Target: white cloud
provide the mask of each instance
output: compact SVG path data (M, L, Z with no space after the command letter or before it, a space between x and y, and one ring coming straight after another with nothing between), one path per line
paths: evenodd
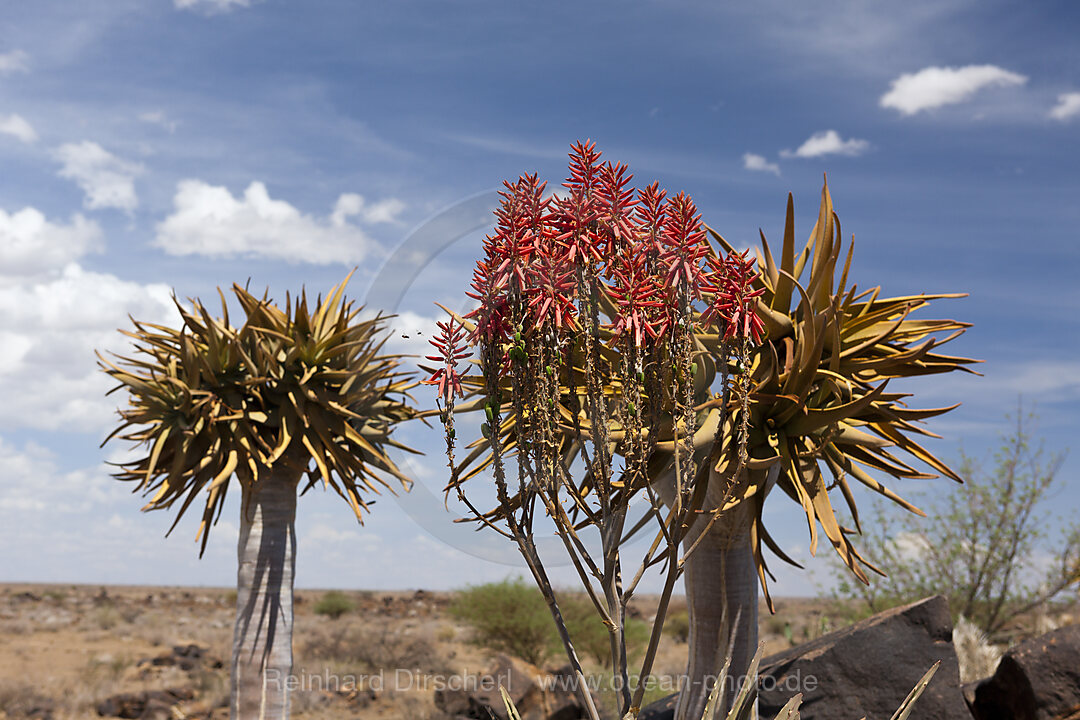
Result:
M892 81L890 90L880 98L880 106L895 108L905 115L912 115L922 111L966 101L983 88L1017 86L1026 83L1027 77L993 65L970 65L958 68L946 67L928 67L912 74L904 74Z
M171 134L174 133L179 125L179 121L170 119L165 112L159 110L141 113L138 117L139 120L146 123L156 125L161 127Z
M384 350L388 353L417 356L419 358L436 353L435 348L429 343L439 331L436 322L446 322L447 316L436 308L432 309L438 313L437 317L426 316L410 311L399 312L384 325L388 334ZM365 311L365 318L373 315L369 307ZM424 364L430 364L427 360Z
M174 6L178 9L195 10L202 11L212 14L227 12L237 8L251 7L253 0L174 0Z
M103 248L101 228L95 223L78 214L74 215L68 225L50 222L38 209L28 207L12 214L0 209L0 284L6 278L23 278L32 277L64 266L89 252L100 252Z
M116 329L128 326L128 315L151 322L176 325L177 319L170 288L161 284L145 285L120 279L112 275L87 271L71 262L58 273L42 281L0 287L0 317L4 317L4 336L0 345L0 394L5 398L0 407L0 427L10 427L76 431L99 431L113 421L118 399L104 396L114 383L96 368L95 350L128 352L128 342Z
M901 531L895 536L889 539L889 543L900 560L909 563L917 563L925 561L931 547L929 540L923 534L905 531Z
M25 143L32 143L36 141L38 137L36 132L30 123L18 114L12 114L7 116L0 116L0 133L10 135Z
M1080 115L1080 92L1071 92L1058 95L1058 103L1049 113L1049 117L1057 120L1064 121Z
M27 72L29 68L28 64L29 56L23 51L18 49L5 53L0 53L0 75L11 74L18 72Z
M788 150L781 150L781 156L787 158L810 158L833 154L855 156L864 152L871 146L867 140L851 138L845 141L834 129L815 133L794 151Z
M1028 363L1012 365L1007 371L1003 368L993 373L987 368L987 377L980 383L984 391L989 390L988 386L1000 386L1013 396L1022 393L1025 399L1043 397L1055 402L1063 401L1080 396L1080 362L1067 360L1036 360Z
M780 169L778 164L768 162L766 158L760 155L746 152L743 156L743 165L744 169L755 171L770 172L778 176L781 174Z
M58 467L55 457L48 450L30 442L19 448L0 436L0 476L5 478L5 489L0 498L0 516L21 513L46 511L50 514L65 514L87 509L92 503L106 500L106 482L104 477L91 478L93 471L83 470L65 472Z
M208 184L198 180L186 180L179 183L174 200L174 213L157 225L157 233L153 244L173 255L197 254L212 257L253 256L319 264L356 264L378 247L363 229L349 220L354 217L369 223L390 222L404 206L399 200L390 199L368 206L360 195L350 194L340 196L332 213L325 220L305 214L287 202L271 198L265 184L253 181L238 199L227 188Z
M143 171L142 166L116 157L94 142L65 143L55 151L55 157L62 165L59 176L75 181L85 193L84 206L89 209L116 208L130 212L139 206L133 179Z
M336 227L345 227L348 217L359 216L365 223L372 224L396 222L397 216L405 207L404 203L395 198L389 198L371 205L367 204L363 196L353 193L345 193L340 196L331 217L331 223Z
M117 400L104 395L113 384L96 366L95 350L128 352L129 341L116 330L129 324L128 315L152 322L174 324L178 319L168 286L125 281L110 274L86 271L77 262L88 253L103 251L102 231L96 223L77 214L67 223L51 220L32 206L10 213L0 209L0 315L3 319L0 339L0 428L40 429L99 432L113 421Z

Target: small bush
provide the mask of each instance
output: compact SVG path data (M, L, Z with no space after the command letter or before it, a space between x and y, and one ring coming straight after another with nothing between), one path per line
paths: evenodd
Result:
M520 578L466 588L460 592L448 608L451 616L471 626L476 642L494 650L508 653L535 665L540 665L549 658L559 656L563 650L551 612L538 589ZM611 664L610 636L587 594L576 592L557 593L557 601L572 641L582 657L588 656L607 667ZM628 653L631 657L646 650L650 627L644 621L627 618L625 622Z
M314 607L314 612L319 615L325 615L335 619L355 609L355 604L343 593L339 591L329 591L323 595Z
M497 651L506 652L538 666L550 655L552 648L551 638L555 632L553 620L545 601L538 589L520 578L470 587L459 591L449 607L449 615L471 627L476 642Z
M862 549L868 560L889 573L867 585L851 582L845 571L837 571L843 578L837 585L839 595L859 601L874 612L939 593L946 595L956 623L960 614L993 640L1011 639L1011 627L1024 616L1047 611L1057 598L1069 595L1080 583L1080 522L1063 518L1054 534L1053 510L1061 503L1054 498L1062 482L1057 476L1064 454L1046 455L1031 433L1033 418L1021 409L1010 417L1011 429L1002 436L1000 449L984 464L962 453L959 473L965 484L942 496L927 496L923 509L929 511L927 520L910 514L896 518L877 505L863 525L868 541Z
M684 610L682 611L668 613L664 625L663 632L674 640L679 643L687 643L689 636L689 623L688 612Z
M102 630L111 630L121 623L124 619L121 614L114 605L110 603L97 608L91 613L90 619L92 623Z
M611 644L609 632L597 613L591 600L583 593L560 593L557 599L574 646L584 655L590 656L599 663L608 668L611 664ZM648 624L643 621L630 618L624 620L627 654L631 659L646 649L650 631ZM562 649L556 636L553 647ZM554 623L551 619L551 624L554 631Z

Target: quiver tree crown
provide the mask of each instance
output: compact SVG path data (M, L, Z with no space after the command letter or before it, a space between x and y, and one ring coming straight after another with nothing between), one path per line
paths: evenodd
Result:
M804 247L796 254L793 198L789 194L780 256L775 258L763 232L758 257L762 271L755 279L755 288L761 291L756 312L767 328L766 340L751 351L748 369L752 389L746 407L733 409L733 415L748 414L750 468L763 468L779 464L775 485L803 508L807 519L812 555L817 549L820 529L854 576L867 583L865 568L881 573L861 556L849 538L862 530L852 485L862 485L918 515L924 513L872 475L871 471L900 479L937 477L909 465L912 459L959 483L962 478L916 440L915 436L938 437L918 423L957 407L912 409L904 401L910 394L888 391L889 380L970 369L975 360L942 354L937 349L962 334L969 324L947 319L915 319L910 315L938 299L965 297L961 294L928 294L882 298L880 286L861 291L849 281L854 241L842 252L841 227L826 184L823 188L817 221ZM761 584L768 599L763 545L794 565L762 525L762 503L771 489L759 475L732 503L751 502L751 536ZM832 504L838 493L843 499L856 527L842 527ZM722 475L733 461L730 453L719 453L716 469ZM710 227L710 236L724 249L732 246ZM712 349L718 345L716 337L699 336L699 342Z
M296 299L286 297L285 310L237 285L231 289L246 318L239 328L231 325L225 295L219 291L223 316L215 319L197 299L187 309L174 299L183 321L179 329L133 320L135 331L121 331L133 340L135 354L110 361L98 354L100 367L119 383L111 392L127 389L128 405L119 411L121 423L104 442L116 437L135 443L146 452L136 459L118 464L115 476L149 498L144 511L180 506L169 533L192 504L202 503L202 518L197 535L204 553L210 529L219 516L234 477L246 506L276 465L285 463L306 474L301 494L320 482L346 500L360 522L368 506L367 493L393 488L392 480L407 489L411 482L388 455L390 446L413 452L391 436L394 425L417 415L410 403L411 374L400 371L400 356L382 353L386 315L360 319L362 311L343 297L348 277L311 307L304 292Z

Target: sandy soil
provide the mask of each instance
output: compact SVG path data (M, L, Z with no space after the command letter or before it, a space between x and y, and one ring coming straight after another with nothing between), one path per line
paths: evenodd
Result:
M34 717L58 720L98 717L97 704L120 693L172 689L185 698L172 717L227 718L228 662L234 616L235 593L227 589L166 587L38 585L0 585L0 718ZM496 653L472 643L469 628L449 618L446 611L453 594L437 592L346 591L356 608L336 619L313 612L324 591L298 590L294 638L295 673L307 686L294 695L294 718L444 719L435 706L433 684L438 678L456 674L481 673L491 667ZM846 624L831 601L780 598L775 617L763 612L761 626L768 654ZM655 666L656 675L675 676L685 668L686 643L674 630L685 605L680 597L674 602ZM649 622L655 611L655 598L645 597L634 601L631 614ZM332 678L356 680L360 690L336 687ZM181 657L192 644L196 658ZM552 667L563 663L555 656Z

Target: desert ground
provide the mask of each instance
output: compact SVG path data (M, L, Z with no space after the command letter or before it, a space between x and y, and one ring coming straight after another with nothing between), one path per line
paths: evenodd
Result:
M171 691L164 699L177 704L161 718L227 718L228 664L234 617L235 591L211 588L0 584L0 718L97 718L102 704L113 698L111 712L123 713L123 695L149 691ZM453 620L446 612L454 593L424 591L343 591L355 608L335 619L313 611L324 590L298 590L294 634L294 674L304 682L294 695L294 717L315 719L346 718L440 720L446 717L434 704L434 689L441 678L482 673L491 667L497 653L472 642L470 627ZM843 626L854 618L850 608L834 600L778 599L776 616L762 609L761 630L769 654ZM684 601L674 599L654 672L675 677L685 668L686 644L679 632L680 617L685 623ZM630 615L651 622L657 599L646 597L634 599ZM564 663L556 654L546 664L552 668Z

